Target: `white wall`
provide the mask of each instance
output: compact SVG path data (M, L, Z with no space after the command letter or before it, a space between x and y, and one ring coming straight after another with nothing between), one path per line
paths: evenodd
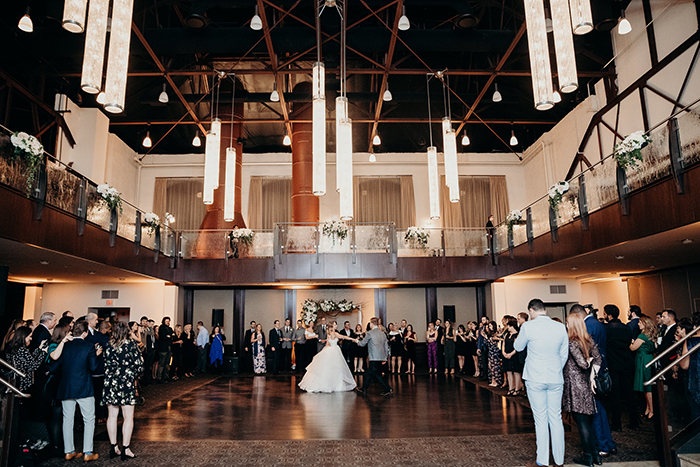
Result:
M112 308L130 308L130 320L138 320L145 315L159 323L164 316L177 317L177 287L168 285L167 287L163 281L152 281L152 282L132 284L91 284L79 283L57 284L45 283L42 289L41 312L51 311L59 315L68 310L72 310L75 316L85 315L90 307L110 308L101 297L101 290L119 290L119 299L113 299Z
M425 287L417 288L406 288L386 289L386 296L387 318L388 322L400 323L401 319L406 319L408 324L412 325L417 335L418 342L425 342L425 335L427 327Z
M122 198L139 207L137 203L138 192L139 164L133 159L138 155L119 138L116 135L109 133L106 162L106 174L103 181L120 190ZM95 182L101 183L100 179Z
M109 119L102 111L96 108L81 108L66 98L68 112L64 113L66 123L76 143L75 147L71 147L64 135L61 142L60 153L55 156L66 164L72 161L74 169L99 184L105 182L106 172L106 158L108 150L108 139Z
M583 304L593 304L595 308L601 309L608 304L615 304L620 310L620 318L623 322L627 322L627 311L630 305L627 286L627 282L619 279L596 282L585 283L581 285L581 298L580 302Z
M263 289L249 289L245 291L245 318L244 329L250 327L248 323L252 320L262 324L266 337L269 335L268 332L273 326L274 320L279 320L282 326L284 325L285 315L285 291L277 289L273 290Z
M227 337L226 345L234 343L232 339L233 333L233 305L234 301L233 294L233 290L224 290L214 289L210 290L194 290L193 319L193 324L202 321L206 329L211 333L212 331L212 309L224 309L224 333Z
M27 286L25 289L25 295L23 313L23 319L25 320L34 319L37 323L42 312L42 287L36 286Z
M439 287L437 290L437 297L438 317L444 321L444 305L455 305L455 322L458 324L465 324L469 321L477 321L476 294L476 289L472 287Z

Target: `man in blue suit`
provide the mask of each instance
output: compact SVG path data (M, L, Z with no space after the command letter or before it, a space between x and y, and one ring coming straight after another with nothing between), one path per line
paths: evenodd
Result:
M593 418L593 423L599 452L598 455L594 455L594 463L598 465L602 465L602 457L606 457L617 452L616 445L613 439L609 424L606 410L597 396L596 399L596 413ZM602 358L602 363L601 370L608 368L606 352L607 348L607 334L606 327L596 317L597 310L593 309L592 305L582 306L577 304L572 307L569 313L578 313L583 317L589 334L597 346ZM587 314L586 307L591 311Z
M63 421L63 431L65 459L70 460L84 456L85 462L98 459L98 454L93 452L93 439L95 424L95 401L92 374L98 367L97 357L102 351L101 347L97 351L94 344L85 340L88 334L88 326L85 320L77 320L74 325L72 332L73 340L65 343L62 353L58 360L50 364L50 372L57 375L60 371L61 376L56 398L62 401ZM74 445L74 422L76 404L80 407L84 424L83 453L76 453Z
M565 447L564 429L561 414L563 386L563 368L568 358L568 335L564 325L549 318L546 314L544 303L538 299L532 299L528 305L531 320L523 324L514 345L515 350L520 352L527 349L527 354L522 378L525 382L535 424L537 447L537 461L528 463L526 467L549 466L549 459L550 430L551 434L552 455L556 466L563 466Z

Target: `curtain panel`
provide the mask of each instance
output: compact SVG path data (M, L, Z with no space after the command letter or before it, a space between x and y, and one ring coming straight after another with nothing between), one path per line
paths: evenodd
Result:
M277 223L286 222L291 222L292 215L292 182L290 177L265 177L253 176L250 182L248 210L248 226L252 229L273 229Z
M179 230L194 230L199 229L206 213L206 207L202 202L203 178L155 178L153 210L162 220L167 212L171 213L176 219L175 228Z
M459 176L460 203L450 203L449 198L449 191L446 185L444 176L441 176L441 201L443 226L447 228L477 228L485 226L489 216L493 213L495 225L504 220L509 210L507 187L505 176Z
M412 176L384 177L354 177L354 222L360 222L377 223L394 222L397 228L405 228L415 225L416 220L415 207L415 200Z

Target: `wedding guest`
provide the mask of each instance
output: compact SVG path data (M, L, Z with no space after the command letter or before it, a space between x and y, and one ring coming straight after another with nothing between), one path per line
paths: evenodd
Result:
M480 378L480 373L477 350L477 344L478 340L477 331L477 323L473 321L469 321L467 324L466 338L467 340L466 352L467 358L470 358L473 363L474 371L473 377Z
M593 425L593 416L596 412L596 405L594 392L592 386L591 366L595 372L602 364L602 358L595 343L587 332L585 323L581 315L576 313L571 313L567 318L569 345L569 355L563 370L564 381L562 401L563 410L572 414L578 428L582 452L581 456L573 459L575 463L592 467L595 459L599 457Z
M280 320L275 320L273 324L273 328L269 331L269 348L272 354L272 370L273 374L278 374L281 366L281 354L282 332L280 328Z
M106 422L107 416L107 409L100 404L101 397L104 386L104 352L96 358L98 365L92 376L94 388L95 400L95 407L97 422L101 424ZM85 340L94 344L98 348L104 349L109 341L109 334L111 331L111 325L106 319L97 323L95 314L87 314L94 317L96 328L91 336L89 333Z
M305 369L306 363L306 350L305 346L306 344L305 329L301 320L297 320L297 328L295 329L292 337L293 341L294 363L293 369L296 371Z
M207 351L206 349L209 344L209 334L202 321L198 321L197 326L197 336L196 340L197 352L197 363L195 369L195 374L205 373L207 368Z
M15 319L12 323L7 332L4 338L0 347L0 352L5 353L6 347L8 343L12 340L16 331L19 327L25 326L26 322L22 319Z
M513 396L518 395L521 387L521 376L523 368L517 352L514 347L514 344L519 332L519 327L515 318L511 318L506 325L506 332L502 351L503 361L503 371L506 375L509 389L507 395Z
M635 357L635 370L633 384L633 391L645 393L646 403L646 409L643 415L650 420L653 416L653 407L651 386L644 386L643 383L652 377L652 368L646 368L646 364L653 360L657 335L657 327L653 320L645 315L642 315L639 321L640 333L630 346L631 351L636 352Z
M357 342L353 342L352 353L354 360L354 371L360 373L364 373L364 363L367 356L368 348L357 345ZM359 342L364 336L364 332L361 324L357 324L354 331L355 337Z
M184 340L183 339L183 331L182 326L178 324L175 327L172 339L171 345L172 359L170 369L170 377L172 380L176 380L183 375L181 365L182 361L183 347Z
M465 361L467 354L467 334L466 329L464 325L460 324L457 329L455 336L455 351L457 358L457 362L458 366L459 374L465 374Z
M487 330L489 323L488 317L485 316L481 318L481 323L478 328L477 333L477 355L479 358L479 374L480 380L488 380L488 347L485 341L488 339Z
M407 369L406 373L415 374L416 348L417 334L414 332L412 324L408 324L404 332L405 340L405 347L406 365Z
M51 451L57 455L63 455L63 442L62 425L63 419L61 403L56 398L61 375L56 375L50 374L44 390L44 398L50 408L47 423ZM52 338L48 348L48 354L47 359L56 360L61 356L65 343L72 340L71 325L66 323L59 323L53 330ZM47 364L51 362L47 360Z
M282 367L283 371L291 371L292 367L292 357L293 341L294 329L291 324L291 319L287 318L285 321L285 325L282 331L282 341L281 345L282 359Z
M349 339L341 339L338 344L341 348L342 353L347 364L349 369L352 371L353 368L352 363L352 348L354 344L355 334L352 329L349 321L345 321L343 329L336 332Z
M30 328L31 331L33 332L37 325L34 319L28 319L27 321L26 319L25 325Z
M437 344L438 334L437 330L435 328L435 324L431 322L428 325L428 329L426 333L427 350L428 358L429 373L433 374L437 372L438 365L437 358L437 352L438 348Z
M123 322L118 322L113 330L109 343L105 349L105 378L102 404L108 406L107 430L111 446L110 453L110 459L120 455L122 460L137 457L130 448L130 446L134 423L134 408L137 403L136 381L143 370L143 359L136 342L130 339L130 331L128 325ZM117 425L120 408L123 417L122 432L122 447L118 449L118 442Z
M700 353L696 352L685 358L679 364L683 370L688 370L688 383L687 387L689 396L688 399L690 406L691 418L694 420L700 417ZM685 356L689 351L700 343L700 331L691 337L684 342L681 356ZM694 312L692 319L692 324L693 328L700 325L700 312Z
M141 329L138 322L134 321L130 321L128 325L130 330L130 339L136 342L139 349L142 353L144 352L145 344L143 343Z
M632 331L633 339L636 339L641 331L639 327L639 321L642 314L641 308L637 305L630 305L628 312L628 320L627 325Z
M620 311L616 305L609 304L604 307L607 315L611 318L606 328L607 338L607 357L609 372L612 382L612 388L609 398L610 402L609 406L611 414L611 431L622 431L622 407L626 406L629 417L629 429L637 430L639 423L635 397L633 397L634 358L629 345L638 335L634 335L629 323L625 324L618 319ZM636 322L634 328L638 328ZM639 308L633 305L630 310L634 307Z
M456 347L455 340L455 332L451 322L449 320L445 320L445 332L443 337L444 347L445 370L445 374L454 374L455 366Z
M158 337L157 346L159 354L158 367L156 379L162 382L166 382L170 381L170 362L172 355L172 348L171 348L174 332L170 325L170 318L166 316L162 320L157 332Z
M303 368L305 370L308 365L312 362L314 357L317 353L318 349L318 335L314 331L314 323L310 323L306 326L305 333L305 348L306 352L305 359L305 364Z
M500 340L501 340L498 335L497 325L495 321L491 321L487 327L487 338L485 341L485 345L488 350L488 375L491 387L500 387L503 383L503 376L501 362L501 352L499 348Z
M257 374L262 374L266 373L266 357L265 352L266 342L264 332L260 323L257 322L255 330L251 338L251 343L253 363L254 373Z
M193 377L197 358L197 350L195 334L192 329L192 325L187 323L184 327L183 334L181 337L183 341L182 348L182 354L181 371L183 376L188 377Z
M394 323L389 323L389 331L388 335L390 350L390 367L389 369L390 373L399 373L401 368L402 362L403 347L404 345L403 338L400 332L395 327Z
M42 341L34 350L30 350L33 337L31 330L27 326L22 326L16 330L12 339L7 346L7 358L9 363L26 375L18 379L18 388L25 393L33 384L33 374L43 364L49 345L49 340Z
M211 344L209 357L211 365L215 372L221 372L223 369L223 343L226 339L220 326L215 326L210 337Z
M256 324L257 324L254 320L250 322L250 327L244 334L243 365L242 367L244 372L251 372L253 369L253 360L251 342L252 336L255 332Z
M437 346L436 350L437 362L437 371L443 371L445 366L444 355L444 337L445 329L442 324L442 319L436 319L435 323L435 327L437 334Z

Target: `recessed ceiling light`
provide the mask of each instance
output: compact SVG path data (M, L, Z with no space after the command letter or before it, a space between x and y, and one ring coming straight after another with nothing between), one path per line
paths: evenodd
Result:
M620 260L624 259L624 256L622 255L618 255L614 257L616 258L614 259Z
M46 260L42 260L38 262L40 262L40 264L44 265L48 265L49 263L50 262Z
M48 278L45 280L49 281L53 281L53 278Z
M543 277L548 277L549 274L542 274Z
M683 244L691 244L693 243L693 239L687 238L682 241Z
M577 270L578 268L577 266L573 266L569 269L573 270Z
M89 271L88 274L90 275L94 275L97 273L94 271Z
M121 277L118 279L121 281L125 281L125 278Z
M650 265L649 267L650 269L654 269L657 267L654 265Z

